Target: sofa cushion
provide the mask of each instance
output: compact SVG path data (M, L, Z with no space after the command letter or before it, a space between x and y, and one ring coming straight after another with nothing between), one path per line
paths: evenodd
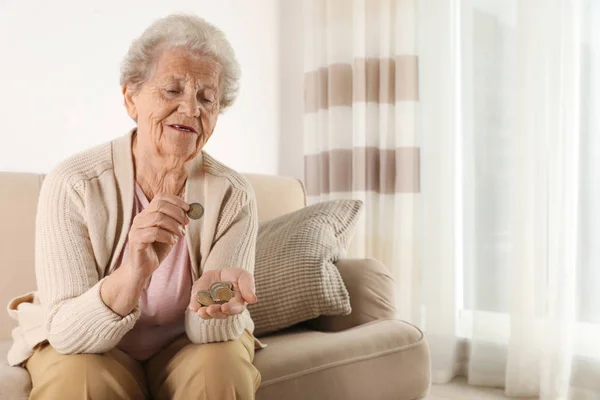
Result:
M340 315L349 314L351 310L348 292L334 262L344 255L362 207L362 202L355 200L336 200L318 203L260 224L256 248L255 278L258 303L247 306L255 324L255 336L270 333L322 315Z
M430 375L429 351L422 334L417 328L403 321L392 319L376 321L340 332L322 332L299 328L280 332L262 339L269 346L256 353L254 363L262 374L262 381L256 396L257 400L333 399L408 400L416 399L426 395L429 389Z
M19 367L12 367L7 364L7 354L9 349L12 344L12 340L0 340L0 399L7 400L27 400L32 386L30 376L26 369Z
M306 205L305 193L303 183L299 180L287 177L258 174L244 174L244 176L252 186L255 193L259 222L270 220L290 212L296 211Z
M420 331L407 323L397 320L380 320L340 332L332 333L320 332L298 327L282 331L263 338L268 347L256 352L254 363L261 373L262 381L256 396L256 400L332 399L336 398L347 399L393 400L416 399L428 393L430 369L428 348ZM0 340L0 400L26 400L31 390L31 382L27 371L19 367L9 367L5 360L11 340Z
M37 174L0 172L0 191L3 195L0 199L0 248L0 304L2 308L0 315L0 339L10 339L12 330L17 325L4 309L12 298L36 289L34 256L35 219L39 192L42 182L42 176Z
M311 328L320 331L328 331L332 332L345 330L360 325L376 320L397 318L398 314L395 305L395 297L396 285L389 269L380 262L374 259L342 259L335 264L349 293L352 311L350 315L322 316L310 321Z

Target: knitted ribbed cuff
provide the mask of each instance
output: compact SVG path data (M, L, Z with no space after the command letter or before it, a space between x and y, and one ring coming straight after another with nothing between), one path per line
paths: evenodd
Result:
M64 302L52 320L49 335L49 341L59 352L71 354L85 352L95 353L107 351L116 346L121 339L135 324L140 314L139 306L136 306L132 312L124 317L117 314L105 305L101 297L100 290L105 278L78 297Z
M186 310L186 332L189 338L193 343L200 344L233 340L239 339L247 325L248 311L246 310L240 314L223 319L203 319L194 312Z

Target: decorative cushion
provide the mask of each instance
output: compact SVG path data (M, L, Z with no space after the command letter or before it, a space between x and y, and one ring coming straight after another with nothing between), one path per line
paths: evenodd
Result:
M263 223L259 227L257 241L255 269L254 273L258 303L247 306L255 324L255 336L279 330L322 315L349 315L351 310L348 292L338 270L334 264L338 259L344 256L363 204L360 200L335 200L318 203Z

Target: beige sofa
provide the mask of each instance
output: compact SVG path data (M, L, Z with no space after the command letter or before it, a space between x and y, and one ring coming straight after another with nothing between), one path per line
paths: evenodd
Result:
M255 363L262 375L262 382L256 396L258 400L333 399L387 400L417 399L426 396L430 385L429 351L422 334L417 328L398 319L393 305L394 293L393 282L386 268L375 260L360 260L346 259L336 263L350 294L353 312L347 316L323 317L259 339L269 346L256 352ZM43 174L0 173L0 303L7 305L10 298L35 289L34 260L34 233L36 205ZM257 175L246 175L254 187L257 197L260 221L264 221L305 206L304 188L298 181L288 178ZM26 369L7 366L6 355L11 342L11 329L16 325L3 310L0 314L0 400L27 399L31 384Z

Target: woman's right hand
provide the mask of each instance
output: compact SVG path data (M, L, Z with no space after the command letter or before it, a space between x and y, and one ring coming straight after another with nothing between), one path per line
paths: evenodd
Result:
M129 251L127 264L132 268L134 275L142 279L149 278L171 251L177 240L185 235L185 226L190 222L186 212L189 208L188 204L180 198L170 194L162 193L155 196L147 207L134 217L128 236Z

